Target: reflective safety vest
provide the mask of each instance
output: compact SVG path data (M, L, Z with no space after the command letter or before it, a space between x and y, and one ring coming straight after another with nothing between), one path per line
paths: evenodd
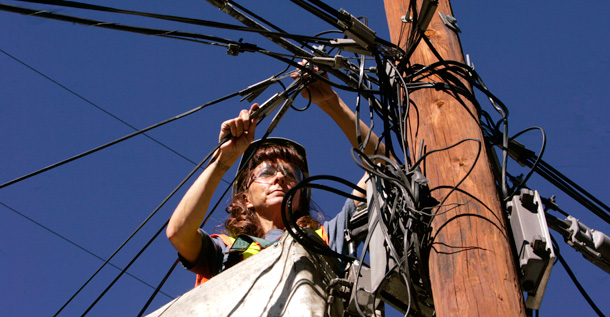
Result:
M216 237L220 238L222 242L230 248L228 252L228 260L224 263L226 269L258 253L262 250L276 243L278 241L272 242L263 239L244 234L241 234L234 238L224 234L214 234L209 237ZM329 244L329 238L324 226L320 226L320 228L315 231L328 246ZM198 274L197 273L195 287L196 287L208 281L212 277L208 277Z

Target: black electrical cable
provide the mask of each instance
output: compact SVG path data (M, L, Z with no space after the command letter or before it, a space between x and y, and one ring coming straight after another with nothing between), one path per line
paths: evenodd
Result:
M583 206L588 209L607 223L610 224L610 208L605 204L551 166L542 159L538 159L534 153L529 150L523 149L517 152L518 158L516 159L520 164L524 164L531 168L536 161L539 161L539 165L535 169L536 172L552 184L554 185Z
M117 116L100 106L74 91L53 79L21 60L5 51L0 48L0 51L14 60L28 68L71 94L91 105L128 127L134 130L134 131L138 131L138 129L132 125ZM143 135L158 144L192 164L196 165L197 163L167 145L147 134L143 132Z
M345 15L328 5L322 1L318 0L310 0L308 1L316 5L321 8L328 13L333 16L338 20L340 20L344 22L349 22L349 20Z
M350 256L341 254L334 251L325 245L323 246L318 242L308 237L306 233L296 224L296 220L291 217L292 212L288 212L288 210L292 210L292 200L295 194L301 189L315 186L311 182L318 180L330 180L349 186L349 187L362 193L364 191L353 183L337 177L329 175L319 175L307 178L290 189L286 194L282 202L282 207L281 211L282 219L286 227L286 229L291 236L306 248L311 250L317 253L337 258L346 261L352 261L356 259ZM348 194L327 186L317 184L315 187L321 189L328 190L352 199L358 200L362 200L362 198Z
M351 19L348 15L336 10L330 6L321 1L317 0L308 0L324 10L330 14L322 13L316 8L306 3L302 0L290 0L293 2L298 2L297 4L307 9L307 10L311 9L311 12L319 12L320 15L313 13L333 26L338 28L344 30L343 26L338 23L341 22L345 25L351 25ZM375 43L383 45L392 48L399 51L402 51L398 46L391 42L384 39L380 38L373 34L375 37ZM331 18L331 15L335 17L335 19Z
M327 79L312 71L305 66L301 65L297 62L286 58L281 54L277 54L269 51L263 50L258 50L257 52L261 53L268 56L272 57L285 63L293 66L306 73L311 76L314 76L317 80L321 80L334 87L342 90L354 92L359 90L357 88L349 87L351 86L341 85ZM372 93L377 93L374 91L367 91L365 92ZM309 57L301 56L304 58L309 59Z
M124 246L160 209L186 182L213 154L220 146L230 139L231 135L227 135L224 139L220 141L216 147L205 157L203 161L199 163L179 185L170 194L147 218L127 239L111 256L107 261L113 258ZM169 219L131 261L89 307L84 314L87 314L95 305L116 282L137 259L152 242L162 231L167 226ZM89 280L85 282L83 286L65 303L55 315L59 314L71 301L101 270L105 266L106 262L91 276Z
M480 76L471 68L467 65L458 62L447 60L434 63L419 70L410 76L410 78L420 75L424 72L429 72L431 73L421 78L425 78L433 74L437 74L453 83L453 89L457 89L471 101L481 115L484 114L478 102L472 93L455 78L447 78L443 73L448 74L447 71L451 71L455 72L488 97L494 107L502 116L502 121L505 123L508 113L507 107L495 96L490 92L483 82ZM503 135L506 141L508 140L506 124ZM446 70L434 70L442 65L445 66ZM489 118L488 114L486 117Z
M531 127L524 130L511 137L509 141L513 140L517 138L521 135L529 131L536 129L540 131L542 135L541 146L537 158L530 169L528 173L520 182L520 183L515 186L513 190L509 195L504 198L505 201L509 201L521 188L523 188L536 169L544 153L546 146L546 135L543 129L539 127Z
M301 112L305 111L310 108L311 104L312 104L311 97L311 92L309 88L307 87L305 87L308 97L306 98L308 101L306 105L302 108L298 108L293 105L291 105L291 108L296 111Z
M243 24L253 29L265 31L269 31L269 30L251 18L236 10L233 7L230 3L226 2L216 2L210 3L221 9L225 13L241 22ZM267 35L263 34L266 38L272 41L281 47L285 49L298 56L314 56L310 53L281 37L272 35Z
M319 175L305 180L297 185L287 192L282 204L282 219L286 226L286 230L300 243L305 247L317 253L333 257L339 258L345 261L351 261L355 259L350 256L344 255L332 250L325 245L324 246L308 237L306 233L297 225L295 221L286 210L291 210L292 206L292 200L297 191L301 188L306 188L310 187L328 190L340 195L356 200L362 200L362 198L345 193L328 186L318 185L312 186L311 181L318 179L326 179L338 181L360 191L356 186L356 185L337 177L324 175ZM298 189L293 190L296 187Z
M472 102L478 112L482 112L480 105L469 88L465 86L463 82L458 79L462 78L469 83L476 87L488 96L494 107L506 118L508 114L508 110L497 97L491 94L481 81L477 83L477 77L480 81L480 77L465 64L452 61L443 60L424 67L405 77L407 79L415 81L420 81L433 75L437 75L444 79L448 83L434 83L434 89L440 89L454 91L466 97L468 101ZM472 118L477 120L477 116L471 113ZM456 73L459 77L452 75L452 73ZM443 65L443 69L438 67ZM416 77L421 75L421 79Z
M385 99L385 102L382 101L381 117L383 121L383 126L384 134L391 131L389 121L390 116L389 109L394 104L390 101L389 103L387 100L387 94L391 96L391 92L389 80L385 72L379 72L380 91L384 92L381 99ZM384 154L388 157L390 152L393 152L393 148L392 141L391 137L386 137L385 148L386 152ZM380 56L376 50L373 53L378 67L385 67L386 60L382 60ZM394 122L397 120L392 118Z
M358 294L357 294L360 289L358 286L361 275L361 269L364 262L365 257L368 252L369 247L372 236L372 231L368 231L367 235L363 243L362 252L358 261L358 268L356 274L354 285L352 289L353 295L354 298L358 298ZM374 218L372 223L368 222L370 227L375 227L379 218ZM358 312L361 316L365 316L361 310L358 302L356 302L356 308Z
M368 146L370 139L373 134L373 130L375 126L374 117L374 111L372 108L373 103L377 100L374 96L369 96L367 100L369 104L369 130L364 140L363 141L361 137L360 126L360 101L362 97L365 97L360 91L357 96L356 117L355 124L357 136L358 143L361 150L364 151ZM362 81L369 78L367 75L365 78L365 67L366 57L361 54L359 62L359 88L363 85ZM378 141L373 152L376 154L381 143L382 142ZM371 85L370 80L363 86L370 89Z
M463 85L457 80L457 77L450 73L453 70L449 66L448 68L446 64L444 70L436 70L435 73L440 75L444 78L447 78L455 84L453 85L446 85L440 89L455 89L459 90L463 89ZM390 112L385 109L390 107L382 107L381 108L381 113L385 115L383 116L384 122L390 123L389 119L393 119L399 123L403 122L407 115L404 115L404 119L402 114L397 116L393 115L393 112ZM386 138L390 141L390 146L385 148L389 148L391 152L393 150L391 146L391 138L389 132L390 131L394 131L392 128L392 124L387 124L387 127L384 123L385 132L383 134L389 136ZM392 98L390 98L382 97L382 101L379 105L398 104L398 100L392 100ZM418 159L414 165L414 167L422 161L427 155L431 153L432 152L430 152ZM389 89L385 90L381 88L380 91L385 93L382 95L389 94L390 94L391 89ZM480 82L480 86L484 88L484 93L488 93L487 87L485 87L481 80ZM401 131L401 133L399 133L399 139L401 135L402 137L402 141L404 141L404 135L402 132L403 130L401 125L399 131ZM494 133L498 128L498 127L501 123L502 122L498 122L495 126L491 127L492 126L489 127L494 129ZM384 87L384 82L383 78L380 78L380 82L379 83L380 87ZM491 97L490 96L490 100L496 109L498 109L497 105ZM504 124L505 132L502 134L505 139L507 137L506 128L506 124L505 124ZM456 74L459 74L461 78L468 78L464 76L460 72L456 72ZM536 167L537 162L533 162L535 163L530 163L534 165L535 166L531 169L532 171L537 168ZM502 116L503 114L503 119L504 123L505 123L506 119L506 115L501 112ZM417 30L416 30L411 34L415 39L417 31ZM404 150L405 154L406 154L406 148L401 142L401 146ZM362 76L361 74L359 78L360 82L358 86L360 89L361 79L362 81ZM538 169L545 169L544 164L539 164L542 166ZM399 96L393 92L392 92L391 91L391 96ZM469 100L471 99L471 95L465 95ZM397 184L401 184L404 183L397 180L396 180ZM481 145L479 140L479 152L480 154ZM313 0L310 2L314 3L318 3L321 1L313 1ZM439 89L439 86L435 85L433 85L434 88ZM552 174L552 170L548 170L547 172L551 174ZM527 179L531 175L531 171L526 178ZM473 162L473 167L478 159L477 155L477 160L476 159L474 164ZM404 81L402 86L406 88ZM506 164L503 164L503 167L506 168ZM446 195L445 198L446 198L450 195L448 194ZM454 187L455 190L459 184ZM412 4L415 2L411 1L410 3ZM507 147L505 144L504 148L506 149ZM387 111L385 114L382 112ZM505 178L506 177L503 177L503 182ZM277 57L280 54L276 54ZM541 157L536 158L539 160L540 158ZM453 69L455 71L458 69ZM475 85L477 85L475 80ZM409 100L407 96L407 101ZM602 202L599 203L604 206L606 206L600 203ZM0 186L1 189L3 187L1 186ZM472 80L468 80L469 82ZM473 95L472 98L474 98ZM542 163L544 163L543 160ZM399 187L402 188L402 186ZM388 153L387 151L386 154ZM319 187L322 188L324 187Z
M400 85L396 85L396 95L398 99L397 101L398 107L397 106L398 114L398 120L399 128L401 139L400 145L404 154L403 159L405 163L408 162L407 151L408 146L407 142L407 138L405 136L407 132L407 120L409 112L409 89L403 77L401 76L399 71L393 63L387 63L393 69L395 74L394 78L399 80ZM406 100L407 104L403 107L403 102L398 102L400 100ZM405 99L401 98L403 93L405 94ZM403 108L405 109L405 113L403 115Z
M361 107L360 99L361 95L359 91L356 98L355 113L356 118L355 123L355 127L356 139L360 149L363 150L367 147L369 137L365 138L364 143L361 136L360 121L360 105ZM362 83L364 72L364 61L360 59L360 71L358 79L358 88L362 87ZM371 127L369 132L373 131Z
M555 197L553 196L549 198L540 197L545 207L545 212L548 212L548 209L553 210L558 212L565 217L571 216L566 212L564 211L555 203Z
M250 10L240 5L240 4L233 0L227 0L227 2L248 14L252 16L256 19L270 27L278 32L283 33L289 33L282 29L267 20Z
M481 154L482 145L480 140L471 138L466 138L452 145L442 148L429 151L420 158L413 164L413 168L417 167L427 156L433 154L433 153L447 150L457 146L464 142L469 141L473 141L477 142L478 146L477 155L476 155L470 168L467 172L457 184L452 187L452 188L439 203L437 208L443 207L443 204L448 198L469 176L476 165ZM436 212L430 215L432 216L439 215L448 212L449 210L443 212ZM432 220L431 218L430 224Z
M261 33L289 38L302 41L317 43L327 43L330 39L322 39L314 37L302 35L291 34L281 31L276 32L257 30L250 28L237 25L211 21L160 14L114 8L110 7L88 4L79 2L59 0L16 0L24 2L46 4L60 6L83 9L97 11L117 13L131 15L140 16L164 20L201 26L217 28L243 32Z
M551 234L552 241L555 247L555 254L557 258L564 268L572 281L579 291L583 296L587 302L596 313L600 316L605 316L590 297L577 279L573 272L563 257L562 258L557 242Z
M469 68L466 73L472 77L467 77L472 85L477 88L487 96L492 105L502 118L498 122L496 126L502 123L503 127L502 133L501 131L503 151L502 149L501 180L501 191L506 200L509 196L506 180L507 182L508 154L507 148L509 144L508 131L508 108L496 96L492 94L484 83L482 79L473 68ZM478 105L477 108L481 117L482 111ZM468 66L469 65L464 65L461 67Z
M155 289L153 293L143 307L137 316L139 317L143 315L144 314L146 310L152 302L155 297L160 290L162 286L167 280L179 262L178 258L177 260L175 260L171 267L166 274L159 284Z
M328 23L334 27L338 28L342 28L337 24L336 19L333 18L329 15L321 10L318 9L302 0L289 0L304 9L308 11L317 17L323 20Z
M255 29L267 30L266 28L255 21L236 10L228 3L213 2L212 4L216 6L224 12L244 24ZM315 56L292 43L280 37L268 35L263 35L267 38L283 48L298 56L301 56L309 58ZM354 79L338 70L320 64L321 69L335 76L342 81L350 85L354 85ZM288 61L278 56L273 55L269 52L264 51L259 49L258 52L268 54L285 62L290 63L292 61ZM327 82L332 86L337 87L338 85L332 82ZM295 65L293 65L301 70L303 68ZM353 91L353 89L344 89L349 91Z
M254 50L258 48L254 44L243 43L218 37L189 32L185 32L173 30L165 30L132 26L115 23L111 23L71 16L58 14L42 10L36 10L14 6L0 4L0 10L26 15L58 20L91 26L110 29L157 36L178 39L195 39L213 42L198 42L204 44L225 46L230 45L234 45L247 50Z
M83 251L102 261L107 261L107 260L84 247L69 239L42 224L2 202L0 202L0 206L1 205L22 217L54 235ZM139 282L155 290L155 287L134 275L127 273L127 275L133 278ZM123 269L117 266L112 263L108 262L108 266L109 265L119 270ZM162 292L161 293L171 299L173 299L173 297L166 293Z
M188 111L145 128L127 135L115 140L64 160L53 164L46 167L17 178L0 185L0 189L39 174L45 172L96 152L136 136L153 129L174 121L183 118L207 107L239 95L239 92L235 92L199 106Z
M409 1L409 9L405 10L405 13L403 22L401 25L399 36L398 41L397 39L396 46L398 47L402 47L402 42L405 38L405 31L407 26L411 21L411 17L407 16L407 14L411 12L410 8L411 8L413 4L413 1ZM406 43L405 46L406 48Z
M541 160L536 172L552 184L560 189L569 196L591 211L607 223L610 224L610 215L602 210L601 210L600 206L595 205L596 200L590 199L592 200L587 199L590 194L583 190L579 191L578 188L570 186L571 181L542 160ZM532 163L528 162L528 166Z
M225 196L231 188L233 184L236 181L237 177L236 175L229 184L221 196L217 201L213 208L207 213L206 217L199 227L202 228L207 222ZM175 268L178 261L177 259L175 264L169 269L164 278L157 287L142 310L141 309L140 315L143 314L146 309L150 304L167 279L171 274ZM291 91L296 95L300 93L300 87L302 86L297 84L300 82L295 80L284 92L290 94ZM220 143L218 147L222 144L229 140L231 136L227 135ZM246 163L242 166L247 166L247 162L252 158L256 150L252 151L252 152L250 157L246 158ZM262 138L264 141L272 131L268 129L266 134ZM258 117L261 119L257 123L257 125L260 124L265 117ZM210 153L214 153L217 148L216 148ZM293 99L296 96L292 96ZM260 145L263 143L259 143L259 147ZM237 175L238 173L242 171L238 171ZM270 77L274 78L275 76ZM273 125L273 121L271 124Z
M134 231L113 253L108 259L73 295L55 314L56 317L80 292L105 266L141 229L165 204L195 173L213 154L228 138L226 138L219 143L178 185L140 225ZM164 225L160 228L140 251L136 255L121 272L110 284L96 299L82 315L86 315L105 294L116 282L129 268L163 230L169 222L169 220L167 220Z

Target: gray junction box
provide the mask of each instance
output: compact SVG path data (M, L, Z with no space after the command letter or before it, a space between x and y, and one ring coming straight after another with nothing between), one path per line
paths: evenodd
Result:
M551 239L540 197L537 191L534 191L524 188L521 192L519 196L514 196L512 200L506 204L518 258L518 267L520 270L520 281L523 291L527 292L528 296L526 302L526 307L532 309L539 309L555 258L555 254L551 243Z

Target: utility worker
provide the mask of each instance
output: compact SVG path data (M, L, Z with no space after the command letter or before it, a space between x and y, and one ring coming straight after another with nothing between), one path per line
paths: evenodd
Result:
M235 259L230 259L228 252L238 236L253 242L242 254L242 258L254 253L259 249L279 239L284 233L285 226L281 216L281 206L285 193L308 175L305 149L294 141L272 137L265 141L253 143L257 119L251 119L249 115L259 107L255 104L248 110L242 110L238 117L226 121L221 124L219 141L230 133L232 137L219 148L206 168L189 189L173 213L166 231L167 237L178 252L183 266L197 274L197 286L235 263ZM343 242L343 230L355 210L355 201L348 200L339 214L333 220L325 222L322 228L317 220L309 215L309 192L302 191L294 195L293 215L299 226L314 228L336 252L346 253L346 247ZM232 202L227 209L229 217L225 222L226 235L209 235L199 228L204 218L212 196L223 176L245 151L248 158L253 151L252 159L248 161L242 158L238 175L234 186ZM322 81L316 81L308 86L308 91L301 94L317 105L337 123L354 147L358 147L356 132L356 116L332 89L329 85ZM364 153L372 155L379 139L373 134ZM366 135L370 129L359 120L361 134ZM364 188L364 176L358 185ZM381 144L379 149L383 154L384 148ZM354 190L355 195L364 196ZM293 77L300 76L297 72Z

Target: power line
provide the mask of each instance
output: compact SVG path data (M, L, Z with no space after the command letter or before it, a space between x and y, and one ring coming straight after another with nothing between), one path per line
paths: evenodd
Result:
M55 314L55 316L59 314L80 292L103 268L108 262L111 259L122 249L165 204L184 184L211 156L226 140L226 138L214 148L189 174L163 201L130 235L113 253L100 267L72 296ZM169 220L168 220L131 261L91 305L84 314L86 314L126 271L161 232L163 228L168 224ZM148 129L164 124L183 117L189 115L206 107L226 100L236 96L240 92L235 92L195 108L180 115L150 127ZM110 145L126 139L134 135L132 134L119 139L90 151L81 154L80 156L88 154ZM72 158L57 164L63 164L77 157ZM38 173L44 171L43 169L34 173Z
M53 164L46 167L17 178L0 185L0 189L39 174L63 165L91 154L111 146L129 139L133 137L176 120L183 118L201 110L209 106L239 95L239 92L233 93L204 104L171 118L165 120L117 139L107 143L64 160Z
M43 73L32 66L12 55L0 48L0 51L17 62L21 64L48 80L82 100L91 105L125 125L135 131L140 131L137 128L125 121L120 118L107 110L81 95ZM145 132L141 134L158 144L169 150L175 154L186 160L194 165L198 164L180 153L161 142L146 134Z
M128 127L136 131L140 131L136 127L130 124L112 113L76 92L62 84L28 64L0 48L0 51L17 62L28 68L44 78L48 80L82 100L98 109ZM146 137L187 161L193 165L197 165L198 164L184 155L173 149L169 146L154 138L145 133L141 133ZM222 181L228 184L230 183L223 178Z
M306 41L316 43L327 43L329 40L310 36L287 33L279 28L275 28L277 32L257 30L252 28L231 24L205 20L190 18L145 12L139 11L127 10L72 1L42 0L19 0L24 2L46 4L67 7L83 9L94 11L108 12L152 18L163 20L183 23L201 26L232 30L234 31L258 33L263 34L267 34L289 38L301 41Z
M91 255L100 260L105 262L107 260L102 257L98 255L84 247L69 239L60 234L28 216L20 212L4 203L0 201L0 204L9 210L45 230L65 241L70 244ZM125 273L128 275L143 284L155 290L154 286L135 276L130 273ZM123 269L109 262L108 263L109 265L119 270L123 270ZM160 292L169 298L174 299L172 296L164 292Z
M312 2L314 2L313 0Z

